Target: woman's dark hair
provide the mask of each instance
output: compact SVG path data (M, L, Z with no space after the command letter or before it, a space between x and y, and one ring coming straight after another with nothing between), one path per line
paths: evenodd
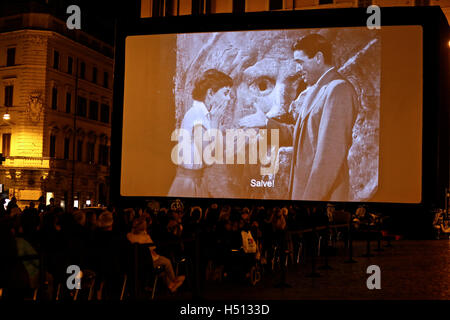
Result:
M292 47L293 51L301 50L310 58L314 57L318 52L322 52L324 59L325 64L332 65L332 60L331 43L319 34L311 34L302 38L295 43Z
M206 71L196 80L192 94L193 99L200 101L204 101L208 89L212 89L214 93L215 92L224 87L231 87L233 84L232 78L222 72L215 69L210 69Z

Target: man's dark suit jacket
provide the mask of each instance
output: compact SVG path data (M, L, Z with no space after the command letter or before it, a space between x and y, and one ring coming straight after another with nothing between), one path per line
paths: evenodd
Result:
M350 201L351 197L347 159L348 153L352 143L352 131L359 105L355 91L351 83L342 77L333 67L319 79L316 84L308 88L306 94L301 95L303 100L295 126L285 124L269 119L267 129L280 129L280 145L293 145L293 154L290 172L289 191L290 199L295 200Z

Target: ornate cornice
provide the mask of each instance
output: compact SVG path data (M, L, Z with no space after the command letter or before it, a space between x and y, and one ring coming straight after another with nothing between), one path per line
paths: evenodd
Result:
M15 31L2 33L2 39L6 41L25 41L30 42L34 45L39 45L46 44L46 43L48 39L51 34L51 31L24 30L17 30L19 31Z

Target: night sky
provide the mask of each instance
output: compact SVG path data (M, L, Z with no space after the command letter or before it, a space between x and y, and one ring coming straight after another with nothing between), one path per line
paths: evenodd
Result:
M119 13L122 17L134 4L135 0L122 2L118 1L102 0L4 0L0 2L0 16L5 16L23 12L48 12L65 21L70 15L66 13L67 7L74 4L79 6L81 10L81 30L87 32L104 41L112 45L114 42L114 25L115 19L119 17Z

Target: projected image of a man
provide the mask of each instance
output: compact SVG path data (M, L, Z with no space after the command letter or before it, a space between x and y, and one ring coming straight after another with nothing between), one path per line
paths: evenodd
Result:
M297 41L292 48L294 60L296 64L296 71L308 86L306 90L291 104L290 110L298 110L295 125L282 123L272 119L262 117L258 119L254 117L241 119L240 124L247 127L260 127L264 124L269 129L280 128L280 144L293 146L293 158L291 164L289 183L289 190L290 198L296 200L331 200L348 199L350 190L347 156L352 143L352 131L358 108L358 100L352 84L341 76L332 64L331 43L319 34L310 34Z
M208 191L203 181L203 170L205 165L203 161L194 161L194 159L202 158L203 142L201 139L195 139L194 134L197 132L202 134L210 129L218 129L222 118L231 100L233 81L229 76L222 72L215 69L209 69L202 74L195 82L192 94L193 101L192 106L185 114L181 123L180 129L185 130L191 134L189 150L192 152L189 158L193 161L185 161L178 166L175 178L169 191L168 196L202 197L208 197Z

